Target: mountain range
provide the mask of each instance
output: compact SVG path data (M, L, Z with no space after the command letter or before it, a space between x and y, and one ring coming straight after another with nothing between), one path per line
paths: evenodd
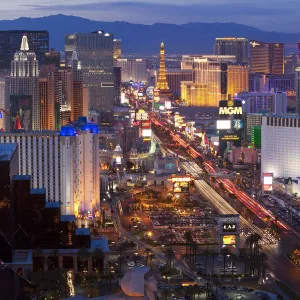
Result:
M160 41L164 41L166 48L166 53L182 54L213 53L214 38L227 36L234 37L242 37L270 42L284 42L286 53L297 51L297 44L300 39L300 33L291 33L269 32L260 30L254 27L233 23L189 23L180 25L172 24L156 23L152 25L134 24L126 22L108 22L94 21L79 17L62 15L55 15L37 18L30 18L24 17L13 20L0 20L0 30L11 30L15 29L34 30L48 30L50 35L50 46L60 51L64 50L64 35L77 32L91 32L100 29L113 34L115 38L122 39L122 47L124 53L146 53L151 54L159 52Z

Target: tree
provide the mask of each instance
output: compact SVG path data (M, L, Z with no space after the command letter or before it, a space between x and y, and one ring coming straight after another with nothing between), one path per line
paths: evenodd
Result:
M93 251L92 255L95 259L97 263L97 268L99 273L100 272L100 268L101 264L102 263L105 256L105 254L102 248L97 248Z
M82 260L82 265L84 270L86 265L88 259L90 255L90 251L89 253L88 249L84 248L80 248L77 253L78 257Z
M173 252L172 248L168 248L166 251L167 265L167 270L169 271L172 265L173 257L174 259L174 252Z
M191 260L192 250L192 246L193 240L192 233L189 229L188 231L186 231L184 235L186 242L186 254L188 257L188 264L191 268ZM189 252L188 254L188 250L189 248Z
M225 276L226 262L226 256L229 255L230 252L229 252L228 248L224 247L226 248L222 248L221 252L223 255L223 267L224 271L223 269L223 273Z

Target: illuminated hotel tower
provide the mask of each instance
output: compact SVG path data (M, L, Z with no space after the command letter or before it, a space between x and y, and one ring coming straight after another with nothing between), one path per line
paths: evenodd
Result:
M26 35L23 35L20 51L15 52L14 58L11 63L10 90L11 109L10 110L12 120L16 117L20 110L27 112L24 118L25 129L30 130L28 129L39 130L40 128L40 110L39 87L39 75L38 62L35 53L29 50L28 40Z
M171 96L172 94L169 89L169 87L167 81L166 73L165 60L165 51L164 44L162 41L160 48L160 66L158 80L155 88L160 90L160 95Z

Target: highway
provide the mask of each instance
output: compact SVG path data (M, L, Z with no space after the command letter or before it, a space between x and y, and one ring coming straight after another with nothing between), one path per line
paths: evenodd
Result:
M262 237L263 241L263 251L267 257L267 262L270 268L274 274L276 279L281 280L291 286L294 290L300 294L299 277L300 279L300 270L293 265L284 255L281 248L285 244L277 245L272 245L264 235L262 230L241 216L240 217L240 226L244 231L251 231L258 234ZM224 199L212 188L203 180L195 180L195 186L199 193L200 193L222 214L239 214L236 210L228 204L226 200Z

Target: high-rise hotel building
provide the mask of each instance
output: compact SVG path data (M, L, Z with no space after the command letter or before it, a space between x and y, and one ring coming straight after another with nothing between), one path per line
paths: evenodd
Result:
M244 38L229 37L226 37L222 38L217 38L215 39L214 52L215 55L232 55L236 56L236 62L239 64L247 63L248 61L248 50L249 46L248 39Z
M20 51L15 52L14 58L11 63L10 90L10 117L13 124L10 126L14 126L17 124L18 118L23 118L24 122L23 127L28 130L40 130L40 110L39 87L39 75L38 62L35 53L29 50L28 40L26 35L23 35ZM19 115L24 112L23 116ZM14 128L17 129L22 129L20 128Z
M98 127L94 124L88 123L86 118L81 118L76 122L62 127L61 132L53 131L16 132L12 133L0 132L0 143L14 143L18 144L19 156L20 175L31 175L33 188L45 188L47 193L47 200L56 201L61 201L61 214L83 214L88 211L92 213L96 207L99 208L100 199L99 158L99 142Z
M293 179L299 178L300 162L299 152L300 142L300 118L295 116L262 116L262 128L261 137L262 141L261 160L261 173L273 173L273 176L283 178L291 177Z
M89 102L89 107L98 112L107 112L112 111L116 95L116 89L114 83L114 72L113 49L113 35L100 30L92 33L78 33L67 35L65 38L65 59L67 63L72 60L73 51L77 51L78 58L81 62L81 70L82 70L84 86L88 88Z
M29 49L36 54L37 59L42 65L45 55L45 53L49 52L49 32L44 30L37 31L25 30L4 30L0 32L0 69L10 69L11 63L13 59L15 53L20 49L20 45L22 41L23 36L26 35L28 40Z
M277 74L284 74L284 43L270 43L252 40L250 42L250 72L255 73L263 73L270 74L268 73Z
M183 70L192 70L193 74L192 81L181 81L181 99L186 101L187 105L196 106L218 106L220 100L226 100L229 94L233 96L235 94L248 89L248 83L249 67L246 65L242 65L236 64L236 57L231 55L204 55L190 56L186 55L182 57L181 66Z

